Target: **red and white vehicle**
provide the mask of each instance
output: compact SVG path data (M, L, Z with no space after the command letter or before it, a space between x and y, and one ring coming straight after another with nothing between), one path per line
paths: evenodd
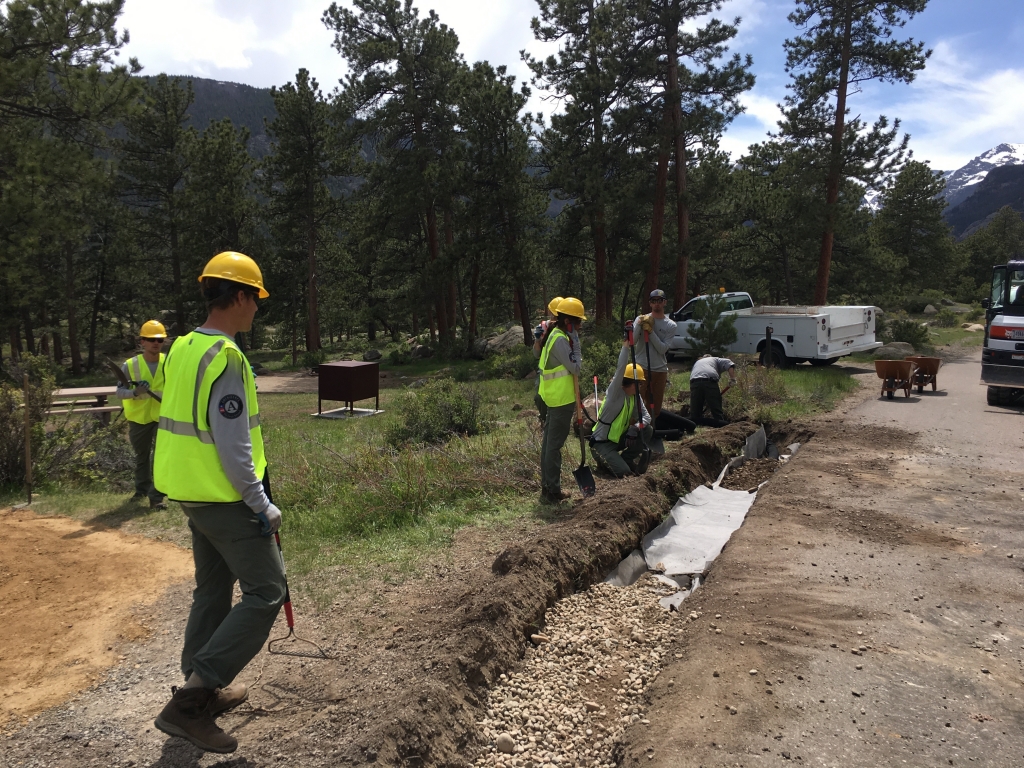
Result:
M989 405L1009 405L1024 392L1024 261L1010 261L1006 264L995 266L993 271L990 297L982 302L986 310L986 332L982 357L981 382L987 386L987 401Z

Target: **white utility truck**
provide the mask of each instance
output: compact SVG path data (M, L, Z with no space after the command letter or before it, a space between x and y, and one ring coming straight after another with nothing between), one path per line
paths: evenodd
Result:
M771 364L777 368L806 361L819 366L830 365L840 358L856 352L866 352L883 345L875 339L876 306L755 306L749 294L744 292L722 293L729 309L725 314L734 315L737 341L728 348L731 353L759 354L762 364L766 357L766 328L772 328ZM708 297L702 294L669 315L677 324L676 335L672 341L669 356L674 357L694 356L689 329L699 323L693 319L694 308Z
M987 401L990 406L1011 405L1024 391L1024 261L1011 261L993 268L991 297L981 302L986 311L986 331L982 355L981 382L987 385Z

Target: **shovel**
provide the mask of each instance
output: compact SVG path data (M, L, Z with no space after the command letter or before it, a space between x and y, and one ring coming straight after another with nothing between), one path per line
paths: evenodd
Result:
M653 410L653 401L652 378L649 341L649 332L645 330L644 337L648 367L647 368L647 389L649 404ZM662 438L655 432L653 437L648 446L654 454L662 455L666 452ZM654 418L652 413L652 419Z
M573 470L573 475L583 496L588 498L596 493L596 483L591 470L586 464L585 439L583 433L583 421L582 417L583 409L580 397L579 381L577 376L573 376L576 393L577 415L577 423L580 441L581 463L577 469Z
M133 389L137 384L126 377L120 366L108 358L105 362L107 366L114 374L122 386L127 389ZM151 391L146 394L158 402L162 402L161 396Z

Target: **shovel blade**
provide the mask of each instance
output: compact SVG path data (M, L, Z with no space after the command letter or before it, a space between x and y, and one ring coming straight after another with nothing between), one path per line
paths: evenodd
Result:
M583 496L586 497L593 496L596 492L596 481L590 468L584 464L573 471L573 475Z
M663 455L665 452L665 447L661 437L655 437L650 440L648 447L652 453L658 455Z

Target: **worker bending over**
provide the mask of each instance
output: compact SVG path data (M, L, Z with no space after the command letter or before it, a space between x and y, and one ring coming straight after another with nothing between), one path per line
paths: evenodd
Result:
M209 314L202 326L176 340L165 361L167 379L159 421L155 461L156 485L181 504L191 529L196 584L180 664L186 681L155 719L157 729L187 739L203 750L224 753L236 750L238 741L217 726L213 717L247 699L246 685L232 681L264 645L287 592L283 564L272 535L280 525L281 513L268 497L263 483L267 467L253 373L234 339L236 333L250 330L259 299L268 297L260 270L251 257L229 251L211 258L200 279ZM237 580L242 598L232 607L232 592Z
M140 500L148 497L150 507L156 509L166 509L163 495L153 484L153 451L160 411L160 401L152 396L160 397L164 388L164 365L165 355L160 351L167 336L165 327L157 320L149 320L141 326L139 337L140 354L128 359L122 366L122 371L127 379L136 385L131 389L119 382L116 395L121 400L125 417L129 424L129 439L135 454L135 470L134 474L135 490L132 500Z
M690 377L690 419L695 423L707 426L720 427L727 424L722 405L722 395L736 383L735 366L732 360L705 355L694 363ZM730 375L730 383L724 389L720 389L720 376L726 372ZM711 419L703 419L705 405L710 412Z
M557 308L564 297L556 297L548 303L549 319L542 320L534 329L535 341L533 347L535 358L539 361L543 348L543 340L549 327L555 324L557 317ZM547 406L540 394L541 375L538 367L537 388L534 400L538 410L539 420L543 426L546 419Z
M541 466L541 502L556 503L568 498L570 494L561 490L561 450L568 436L577 401L578 379L582 361L578 331L585 316L583 305L579 299L568 297L561 300L556 308L556 320L547 329L541 340L541 355L539 363L539 393L547 409L543 432Z
M626 362L629 358L629 346L624 341L615 374L608 388L607 395L598 415L598 421L591 438L591 452L598 464L618 477L636 474L637 470L635 463L653 436L651 417L637 390L639 383L646 381L645 372L641 366ZM642 433L639 426L642 422Z

